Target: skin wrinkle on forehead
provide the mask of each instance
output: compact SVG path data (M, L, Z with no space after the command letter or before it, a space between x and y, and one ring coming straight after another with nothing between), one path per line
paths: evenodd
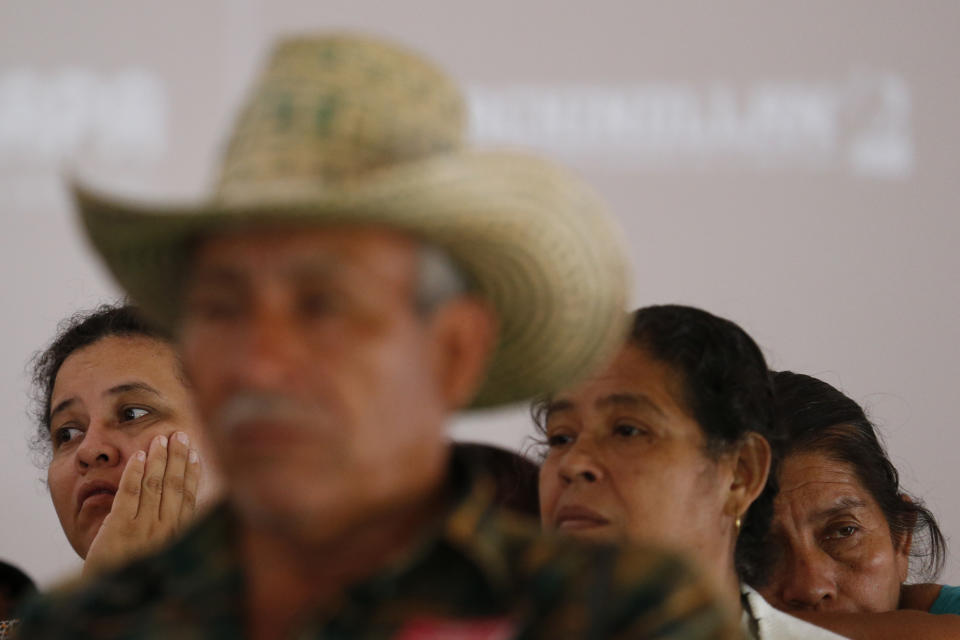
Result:
M666 415L662 408L645 394L640 392L620 392L610 394L595 400L593 407L597 410L616 408L633 409L639 410L650 409L664 419ZM578 406L574 401L562 399L550 402L547 406L545 412L545 419L547 420L558 413L575 412Z
M638 392L632 392L628 393L615 393L596 399L595 406L598 409L613 408L618 407L636 409L646 408L651 409L661 416L665 416L664 411L651 399L646 394Z
M852 483L848 481L837 480L835 481L813 480L808 480L787 489L781 488L778 495L785 496L789 494L794 494L805 490L812 485L821 486L834 486L849 487ZM851 497L852 500L857 500L861 505L866 503L859 499L860 498Z
M162 366L154 369L148 363L163 363L169 360L178 365L177 353L168 344L150 337L118 335L108 335L72 353L65 359L55 379L51 401L55 406L50 412L49 427L53 426L54 417L77 406L85 406L86 402L80 393L63 400L58 399L58 388L62 387L65 375L69 373L71 378L88 378L93 382L100 380L111 367L132 367L136 370L126 379L122 379L99 393L99 398L106 400L113 398L121 399L125 396L140 397L144 394L150 395L150 401L156 403L153 407L154 411L169 410L170 395L157 389L170 383ZM141 348L146 351L140 361L112 362L106 365L99 355L95 358L90 355L104 353L104 343L111 354L118 350L125 354L136 354ZM184 387L176 369L174 373L175 383L172 387ZM146 378L152 377L158 385L152 385L139 376Z
M379 253L377 259L373 260L347 242L338 245L319 247L307 253L300 251L289 252L269 251L268 262L258 269L218 255L210 257L203 252L194 255L196 263L185 296L187 306L206 296L240 296L233 302L251 303L252 295L268 281L283 282L308 292L314 287L348 298L355 303L356 318L378 324L380 302L370 283L376 280L379 287L388 286L387 294L405 298L412 297L415 284L407 266L405 257L398 256L395 250ZM415 241L402 235L390 234L409 246L415 246ZM242 237L224 239L228 243L242 243ZM267 233L266 242L283 234ZM205 258L197 262L195 256L202 254Z
M816 498L813 504L818 505L803 515L802 522L809 524L815 524L829 519L833 516L847 511L867 509L870 505L866 500L858 495L860 487L858 481L854 475L843 470L831 469L818 469L834 477L837 479L806 479L786 487L781 486L779 493L775 501L781 505L803 508L810 497ZM839 494L830 496L830 506L819 506L824 501L820 499L823 495L830 495L830 488L839 488ZM816 465L803 465L797 473L802 473ZM793 496L797 496L798 502L789 500Z
M770 534L772 538L787 542L788 536L787 531L809 531L814 537L818 537L821 533L819 529L829 524L832 519L843 516L851 517L858 521L859 525L864 526L864 520L869 518L869 514L864 512L869 507L867 503L855 497L849 496L840 496L834 500L835 505L814 510L808 513L797 515L797 511L802 510L802 506L791 503L782 510L787 514L783 519L777 518L771 526ZM787 527L787 521L792 525Z
M855 476L840 471L830 470L833 475L842 476L843 479L830 480L822 479L808 479L787 488L781 487L776 500L782 504L792 495L798 495L804 497L812 494L819 497L827 487L842 487L841 491L845 491L849 495L837 495L832 498L833 506L819 508L807 513L804 520L810 523L828 519L832 516L847 510L866 509L869 505L867 501L856 495L859 483Z
M141 391L149 393L160 399L165 397L150 385L144 382L135 381L117 385L103 392L102 397L114 396L133 391ZM50 413L50 420L51 424L57 414L69 408L80 400L75 397L71 397L59 403Z
M338 271L343 269L343 264L327 255L319 254L308 259L302 259L302 262L287 266L280 271L282 276L295 280L299 280L330 277ZM219 265L215 261L211 264L205 264L198 268L191 276L193 286L245 285L246 280L243 276L243 272L234 265L224 263Z
M270 251L270 267L285 277L327 275L338 271L357 270L358 259L364 261L365 251L346 242L316 248L305 255L301 252ZM206 250L211 244L243 246L247 234L210 238L196 248L193 254L193 266L190 279L195 279L209 272L220 272L231 273L237 270L236 261L221 255L212 255ZM386 254L381 254L378 260L365 262L363 272L378 272L382 275L397 278L396 257L387 258ZM386 238L415 250L419 245L418 241L400 232L376 230L375 234L382 240ZM282 230L274 231L267 230L258 235L267 243L278 247L288 232ZM351 229L331 228L329 233L349 237ZM309 237L309 232L305 230L300 237ZM203 260L197 260L202 254Z
M838 504L834 506L810 514L808 521L814 522L828 520L834 516L846 512L856 512L867 508L867 502L854 497L844 496L837 500Z
M60 373L68 362L72 362L83 371L94 371L99 367L100 363L87 357L91 350L106 340L112 341L116 340L123 341L133 345L141 345L153 352L152 355L161 359L165 358L168 352L173 354L174 360L178 359L176 353L171 346L162 341L152 337L139 335L108 334L89 344L77 349L65 357L58 370L51 389L50 400L51 409L49 413L50 419L69 404L73 404L79 398L73 397L63 400L58 400L58 383L60 379ZM131 383L120 383L113 388L129 384L141 384L155 392L157 391L139 379ZM102 394L105 398L111 390L105 390Z

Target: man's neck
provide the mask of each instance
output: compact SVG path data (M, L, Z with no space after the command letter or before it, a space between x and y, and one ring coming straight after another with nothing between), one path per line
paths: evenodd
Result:
M444 508L448 498L442 490L415 502L368 519L334 537L322 541L310 540L271 528L243 525L240 540L240 553L247 579L247 625L249 637L255 640L287 634L301 617L307 614L335 610L346 590L403 558L421 540L424 533Z

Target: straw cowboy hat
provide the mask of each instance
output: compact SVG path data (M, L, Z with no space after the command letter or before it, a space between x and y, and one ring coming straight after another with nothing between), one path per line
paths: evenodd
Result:
M124 201L75 185L73 191L88 237L120 285L153 318L169 328L176 325L192 247L206 235L251 227L359 224L382 225L405 231L446 251L499 313L500 339L474 406L490 406L523 399L569 384L607 356L624 336L627 269L616 230L598 197L569 173L543 160L516 153L465 150L465 106L458 88L437 67L406 50L374 39L336 34L282 40L276 47L237 122L223 158L219 181L210 199L200 205L164 206Z

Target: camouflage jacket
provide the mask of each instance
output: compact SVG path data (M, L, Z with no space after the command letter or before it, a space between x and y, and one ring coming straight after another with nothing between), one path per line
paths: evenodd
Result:
M351 588L339 609L332 615L305 617L301 628L286 637L301 639L445 639L454 640L509 639L642 638L679 640L740 638L737 628L683 561L658 551L583 544L540 534L535 524L521 520L492 506L493 484L483 478L471 480L463 469L453 474L461 476L462 494L439 525L426 534L417 551L398 564ZM235 545L237 520L226 505L205 517L181 539L160 552L100 578L47 594L24 609L17 637L38 640L50 638L91 639L243 639L245 582L242 562Z

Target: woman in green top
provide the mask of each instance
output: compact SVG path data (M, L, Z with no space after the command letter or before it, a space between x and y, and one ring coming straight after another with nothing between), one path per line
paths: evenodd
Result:
M775 419L786 439L778 472L779 493L774 502L774 516L770 537L770 564L766 582L754 585L773 606L854 638L960 638L960 618L929 614L960 613L960 595L957 588L932 583L942 568L946 550L945 540L932 513L920 501L902 492L897 474L863 409L843 393L819 379L787 371L774 373ZM912 567L914 575L927 582L922 584L905 584Z

